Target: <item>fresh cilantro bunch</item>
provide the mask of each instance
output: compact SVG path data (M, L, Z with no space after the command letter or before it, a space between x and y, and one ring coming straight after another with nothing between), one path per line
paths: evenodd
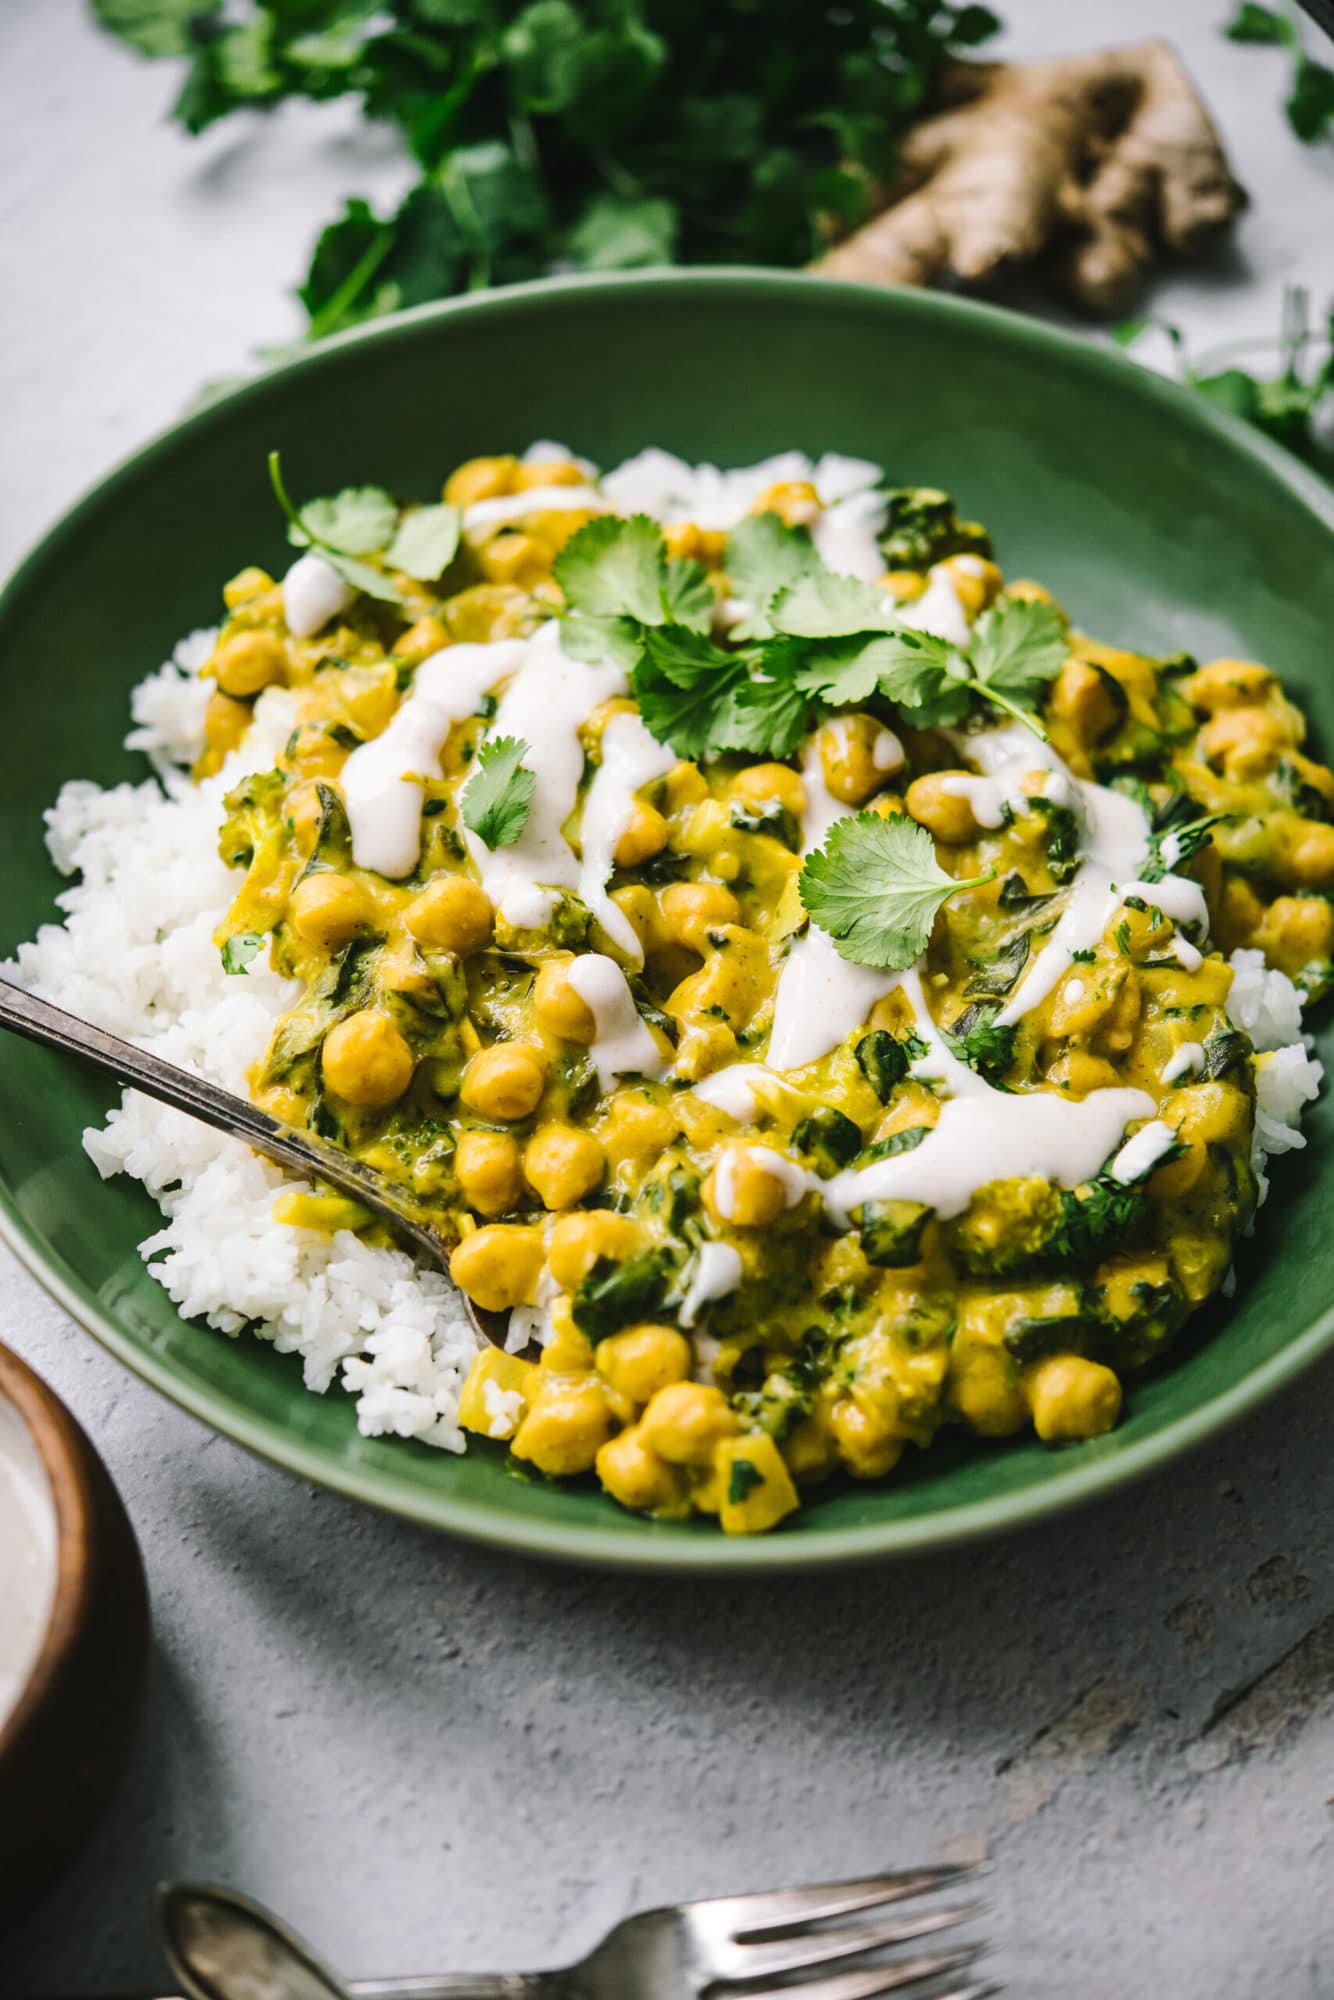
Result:
M896 139L929 100L945 59L986 39L1000 25L987 7L955 0L486 0L90 0L97 19L144 55L189 62L174 115L193 134L238 110L275 108L288 99L359 98L367 117L395 128L420 174L396 212L381 216L357 198L322 232L300 291L313 337L443 295L543 275L555 264L598 270L705 261L797 265L866 218L893 173Z
M1308 56L1304 47L1302 22L1296 6L1284 3L1276 8L1250 0L1241 0L1225 30L1229 39L1241 43L1283 47L1291 60L1291 80L1284 108L1291 129L1305 143L1311 144L1334 134L1334 69Z
M805 529L789 528L770 513L741 522L729 539L724 565L731 588L752 608L722 646L709 637L715 602L708 575L697 562L668 558L659 526L647 518L604 517L577 531L556 560L553 573L567 600L562 643L577 658L614 661L629 674L645 723L657 738L692 760L729 751L780 757L792 754L815 718L840 708L878 702L896 707L918 728L961 723L975 700L995 706L1044 737L1037 711L1045 685L1060 671L1067 649L1063 620L1050 604L1013 602L995 606L978 620L966 652L929 634L899 627L893 600L874 586L828 570Z

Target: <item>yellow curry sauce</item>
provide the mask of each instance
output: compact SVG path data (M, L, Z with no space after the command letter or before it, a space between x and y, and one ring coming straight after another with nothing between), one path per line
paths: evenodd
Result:
M1074 634L1042 708L1051 744L998 805L976 730L915 730L879 699L827 719L790 760L663 758L616 830L606 923L567 885L515 921L488 897L460 825L459 801L497 707L493 692L446 732L436 775L422 776L416 864L399 880L357 864L341 774L410 699L419 667L456 647L530 638L562 609L552 559L591 513L543 505L553 487L584 485L579 467L493 458L462 465L443 490L456 506L535 490L535 505L473 532L436 585L397 575L401 604L360 597L311 638L289 632L281 586L254 568L227 585L201 774L217 769L248 728L255 698L275 683L293 689L299 717L276 768L231 791L221 853L245 875L220 940L270 936L273 965L303 987L251 1079L256 1102L297 1126L312 1125L412 1191L454 1247L451 1275L481 1308L516 1311L542 1342L539 1358L483 1350L465 1383L460 1421L552 1478L592 1473L623 1506L663 1516L716 1515L728 1533L769 1529L831 1472L876 1479L950 1423L984 1435L1084 1440L1116 1424L1123 1377L1159 1357L1191 1311L1219 1288L1253 1208L1254 1054L1225 1013L1233 948L1255 945L1314 996L1326 987L1334 926L1334 777L1300 751L1305 725L1269 670L1249 661L1148 660ZM817 1058L767 1064L782 970L810 928L797 891L816 792L824 813L910 814L953 877L990 879L945 904L917 969L894 979ZM1112 1124L1108 1156L1157 1131L1136 1175L1095 1165L1075 1184L1000 1172L957 1205L913 1199L905 1178L965 1067L994 1124L1043 1099L1144 1109ZM1112 893L1110 913L1034 1005L1011 1005L1079 889L1082 832L1069 784L1170 820L1173 800L1227 819L1169 874L1174 894ZM971 622L995 601L1048 599L1036 583L1003 584L981 531L959 523L942 495L917 495L941 532L899 542L880 587L903 607L945 587ZM593 1059L601 1025L579 964L596 954L632 996L639 1073L613 1074ZM636 704L617 693L581 717L579 799L561 831L574 854L606 732ZM724 606L726 536L684 524L666 530L669 550L703 563ZM329 1228L368 1226L355 1204L317 1193L287 1198L281 1220ZM792 523L819 513L813 489L790 483L757 503ZM824 1194L884 1161L888 1195L848 1205Z

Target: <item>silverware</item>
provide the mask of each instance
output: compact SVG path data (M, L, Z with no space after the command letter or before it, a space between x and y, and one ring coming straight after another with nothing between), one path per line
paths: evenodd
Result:
M970 1972L984 1947L970 1943L889 1958L855 1969L831 1970L841 1963L927 1938L981 1914L981 1903L937 1905L900 1916L841 1921L936 1892L974 1872L968 1865L942 1865L845 1883L695 1902L640 1914L618 1925L582 1963L555 1972L430 1977L342 1984L294 1933L261 1906L233 1892L205 1885L174 1884L158 1893L157 1927L170 1967L190 2000L695 2000L706 1991L744 1986L733 2000L871 2000L890 1993L906 1994L933 1980L931 2000L983 2000L1000 1988L975 1982Z
M0 1025L30 1040L71 1055L92 1068L239 1139L282 1166L308 1178L320 1179L390 1223L416 1250L440 1266L447 1265L448 1245L413 1198L316 1134L285 1125L249 1102L87 1023L19 987L0 980ZM470 1321L484 1337L503 1345L507 1315L483 1313L462 1300Z

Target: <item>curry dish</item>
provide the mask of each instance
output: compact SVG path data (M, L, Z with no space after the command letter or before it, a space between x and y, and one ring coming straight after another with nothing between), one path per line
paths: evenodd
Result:
M1257 1201L1252 1149L1259 1055L1228 1013L1232 951L1257 948L1311 999L1326 989L1334 928L1334 776L1303 752L1304 722L1266 665L1141 656L1075 632L1038 582L1004 580L985 533L939 492L895 490L856 585L820 524L828 510L813 481L779 481L753 502L753 532L626 521L574 460L495 457L460 465L443 488L463 532L428 582L374 548L346 562L331 527L282 582L252 567L227 584L200 776L218 770L270 685L293 690L300 715L277 766L230 791L221 853L242 879L219 943L230 970L263 944L296 993L251 1081L255 1102L296 1126L312 1126L408 1190L452 1247L450 1275L476 1306L511 1315L510 1351L482 1349L465 1383L460 1421L548 1478L593 1474L622 1506L667 1518L709 1514L729 1533L768 1530L833 1473L878 1480L950 1425L997 1439L1030 1427L1052 1444L1098 1437L1118 1422L1124 1378L1160 1358L1191 1313L1223 1286ZM376 1234L356 1205L320 1190L283 1197L280 1221ZM699 715L738 660L738 702Z

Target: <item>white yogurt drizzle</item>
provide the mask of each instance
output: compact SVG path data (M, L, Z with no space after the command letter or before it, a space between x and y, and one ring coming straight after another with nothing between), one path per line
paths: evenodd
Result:
M501 699L487 738L519 737L529 745L522 762L536 780L530 813L517 843L490 851L473 833L464 837L487 894L504 919L521 928L537 928L548 919L555 902L550 890L577 888L581 866L562 829L575 805L585 761L578 729L598 703L624 692L627 682L618 667L573 661L560 649L558 621L551 620L523 645L521 662Z
M463 515L464 532L471 536L484 535L494 528L538 512L571 511L604 512L607 504L592 485L568 486L552 485L480 500L467 507Z
M736 1173L742 1158L754 1171L764 1174L782 1186L786 1208L793 1208L809 1190L821 1186L814 1176L773 1148L757 1143L742 1147L732 1147L721 1154L714 1172L714 1202L719 1216L728 1221L735 1221L737 1209Z
M625 1076L661 1077L670 1063L639 1014L623 970L609 957L596 953L577 955L568 968L569 982L593 1013L597 1034L588 1051L597 1071L601 1090L606 1094Z
M1203 1070L1206 1058L1203 1046L1198 1042L1190 1041L1183 1044L1170 1055L1161 1072L1161 1081L1165 1084L1170 1084L1187 1075L1198 1074Z
M312 637L333 618L349 608L359 594L329 562L311 550L298 558L287 571L282 586L284 617L290 633L300 639Z
M865 1020L872 1007L898 984L899 975L845 961L828 935L812 923L801 937L793 941L778 982L767 1058L770 1069L784 1071L800 1068L824 1056ZM809 740L801 766L806 805L802 818L804 856L820 846L836 821L848 814L849 807L835 799L825 784L817 739Z
M342 769L340 782L351 828L354 862L393 880L411 873L420 856L424 781L441 777L440 754L452 725L477 713L485 696L502 680L519 670L528 655L528 641L506 640L488 644L458 644L432 655L418 667L411 695L402 703L382 733L353 752Z
M1140 1180L1153 1168L1161 1157L1176 1142L1177 1134L1167 1123L1155 1118L1139 1130L1117 1153L1108 1170L1111 1178L1120 1184L1126 1185Z
M1207 935L1208 912L1202 889L1192 879L1171 875L1150 884L1137 879L1149 843L1149 821L1137 802L1107 787L1075 777L1049 743L1043 743L1018 723L968 736L954 736L955 745L978 764L982 775L954 774L944 780L945 789L968 800L980 825L989 829L1002 825L1006 807L1027 802L1020 782L1035 770L1047 773L1044 794L1056 804L1072 807L1084 828L1085 854L1060 918L998 1017L1003 1025L1013 1024L1049 995L1069 969L1075 952L1096 946L1116 908L1130 895L1160 909L1179 927L1175 947L1182 966L1197 970L1202 954L1181 932L1184 925L1199 925Z
M593 916L636 970L643 966L643 949L631 923L607 893L606 885L613 870L615 847L630 821L638 790L675 767L675 753L657 742L637 715L627 712L613 716L603 728L601 743L602 760L584 799L580 834L582 860L578 892Z
M688 1329L696 1326L701 1309L736 1290L741 1280L743 1268L740 1254L732 1245L707 1241L699 1246L686 1292L679 1307L678 1316L680 1324Z

